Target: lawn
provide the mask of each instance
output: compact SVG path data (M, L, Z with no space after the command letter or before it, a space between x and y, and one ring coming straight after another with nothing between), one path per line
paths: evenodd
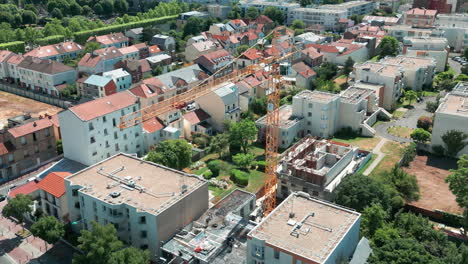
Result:
M350 138L336 137L331 140L335 141L349 144L363 150L371 151L378 143L381 139L378 137L358 137Z
M379 125L385 121L378 120L380 121L378 121L372 125L372 128L374 128L378 126Z
M411 133L415 130L414 129L406 127L400 126L393 126L388 128L387 132L392 135L399 137L408 138L410 138Z
M394 118L399 119L403 117L406 112L406 111L397 110L392 113L394 114L392 114Z
M387 142L382 146L381 151L385 154L384 158L383 158L372 172L371 175L373 175L377 176L381 175L392 168L401 158L403 153L403 150L406 145L391 141Z
M440 92L426 91L422 91L422 96L425 97L436 97L439 93Z
M361 174L365 172L363 171L367 171L366 170L374 161L378 156L377 154L372 153L371 159L367 162L365 166L363 166L359 171L358 170L356 174Z

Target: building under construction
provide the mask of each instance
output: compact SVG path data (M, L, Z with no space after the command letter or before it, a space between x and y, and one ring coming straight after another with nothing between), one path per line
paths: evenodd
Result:
M277 197L285 198L292 192L301 191L323 199L330 199L333 191L338 185L342 179L356 170L362 162L367 161L366 157L368 153L361 151L346 144L323 140L318 140L310 136L304 138L281 155L277 170L278 180L278 188Z

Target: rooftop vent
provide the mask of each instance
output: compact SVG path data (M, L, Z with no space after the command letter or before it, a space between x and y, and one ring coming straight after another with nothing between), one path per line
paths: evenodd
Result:
M116 198L120 196L120 192L112 192L109 194L112 198Z

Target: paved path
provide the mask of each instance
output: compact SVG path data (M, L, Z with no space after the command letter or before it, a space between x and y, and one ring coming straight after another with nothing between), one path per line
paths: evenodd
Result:
M384 157L385 155L381 150L382 146L389 141L385 138L381 138L381 140L372 151L374 153L378 155L378 156L373 162L362 174L368 176L374 169Z

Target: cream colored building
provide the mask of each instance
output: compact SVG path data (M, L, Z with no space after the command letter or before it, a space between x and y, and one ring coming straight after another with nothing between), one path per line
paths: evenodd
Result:
M403 39L403 45L404 45L402 54L405 55L415 57L431 57L435 59L436 63L436 72L443 72L448 61L449 54L450 48L448 45L446 38L437 38L433 37L425 38L426 37L418 38L412 38L408 37Z
M459 83L453 90L444 97L435 113L431 143L432 147L437 146L446 146L442 139L442 136L451 130L461 131L468 135L468 81L463 83ZM468 146L464 146L466 147L460 151L457 156L468 154Z
M112 224L116 228L118 237L127 244L138 248L150 250L151 260L156 261L161 257L161 248L164 242L168 240L181 229L193 220L199 218L208 208L208 183L202 178L146 161L124 154L118 154L111 157L70 176L65 179L66 193L70 215L70 221L78 223L72 226L77 230L91 228L91 222L95 221L103 225Z

